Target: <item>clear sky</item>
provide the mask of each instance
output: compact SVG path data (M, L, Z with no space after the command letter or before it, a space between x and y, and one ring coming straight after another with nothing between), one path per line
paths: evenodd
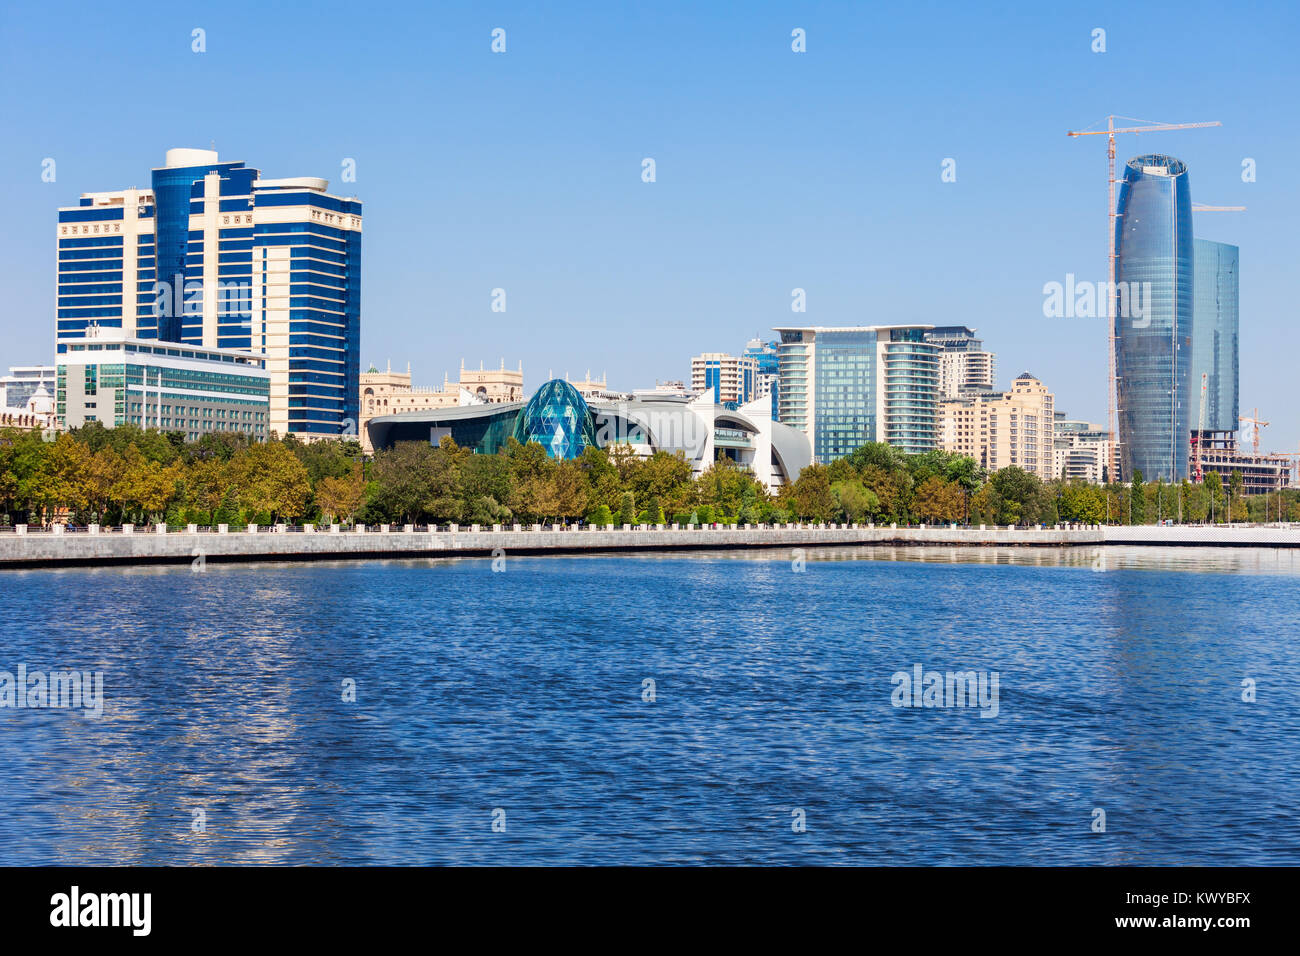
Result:
M688 375L691 354L731 350L778 324L968 324L999 354L999 385L1026 368L1042 378L1071 417L1105 420L1105 321L1043 318L1044 282L1106 278L1105 139L1065 137L1114 113L1164 122L1222 121L1222 128L1119 137L1119 159L1159 150L1187 161L1195 202L1248 206L1248 212L1196 214L1196 234L1241 246L1241 410L1260 407L1266 449L1295 451L1300 441L1297 377L1297 183L1300 17L1295 3L1001 4L991 13L971 4L757 3L132 3L7 4L0 16L1 365L53 360L56 208L92 191L145 185L169 146L216 147L224 160L243 160L269 176L326 176L332 192L364 199L362 364L412 366L417 384L437 384L461 362L522 363L530 391L549 374L607 372L611 387L630 389ZM790 312L794 287L806 289L807 313ZM506 29L506 53L491 52L491 30ZM806 30L807 53L791 52L792 29ZM507 312L490 311L492 289L505 288ZM206 53L192 53L192 29L206 30ZM356 160L356 183L339 182L345 159ZM642 182L643 158L655 159L657 182ZM1242 182L1242 159L1255 159L1256 182ZM1106 30L1106 53L1092 52L1094 28ZM41 181L45 157L56 160L56 182ZM944 159L955 159L956 182L940 180Z

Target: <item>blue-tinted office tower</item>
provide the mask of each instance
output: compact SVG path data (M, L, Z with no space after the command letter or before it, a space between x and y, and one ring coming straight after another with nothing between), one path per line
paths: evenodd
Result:
M1212 432L1237 431L1239 414L1238 357L1239 290L1239 251L1237 246L1197 238L1194 243L1195 275L1192 363L1189 385L1190 428L1198 428L1202 374L1206 379L1206 414L1203 429Z
M757 338L749 341L742 357L753 359L756 365L757 374L756 378L755 397L760 397L765 394L770 395L772 419L776 420L779 415L778 385L779 377L779 341L765 341Z
M128 337L165 340L207 348L244 349L263 355L271 376L269 426L278 433L317 437L353 433L358 416L362 203L328 194L326 180L307 177L271 180L240 162L220 162L214 150L169 149L164 167L152 170L151 188L82 194L79 206L59 210L57 344L83 335L90 324L123 329Z
M1194 424L1188 402L1192 354L1194 288L1194 259L1190 192L1186 166L1182 161L1166 155L1143 155L1128 161L1117 201L1115 278L1118 288L1115 312L1117 403L1122 478L1129 481L1138 470L1146 480L1187 478L1190 430Z

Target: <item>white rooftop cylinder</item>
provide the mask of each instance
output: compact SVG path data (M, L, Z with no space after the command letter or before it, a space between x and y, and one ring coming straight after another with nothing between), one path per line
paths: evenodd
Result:
M166 151L165 163L166 167L187 167L217 163L219 154L214 150L183 148L173 148Z

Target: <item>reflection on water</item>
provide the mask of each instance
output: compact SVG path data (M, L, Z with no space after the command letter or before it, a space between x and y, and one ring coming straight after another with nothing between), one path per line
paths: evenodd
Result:
M807 561L912 561L928 563L1014 565L1019 566L1088 568L1099 571L1148 569L1226 573L1273 573L1300 575L1300 549L1278 548L1153 547L1147 546L1004 547L868 545L847 547L817 547L801 549ZM789 560L790 549L744 550L708 552L711 556L745 560Z
M0 668L103 670L106 708L99 721L61 710L0 710L0 745L7 770L0 796L0 863L651 863L655 862L986 863L1300 863L1294 733L1300 713L1295 551L1250 549L865 547L806 549L800 573L789 551L508 559L501 574L484 558L229 565L4 572L5 593L21 596L0 626ZM914 666L1000 672L1000 716L987 721L964 709L894 709L890 675ZM807 812L808 833L790 831L792 808ZM1093 809L1107 810L1107 833L1090 832ZM506 809L507 832L492 833L492 809ZM1259 688L1253 704L1241 700L1245 678Z

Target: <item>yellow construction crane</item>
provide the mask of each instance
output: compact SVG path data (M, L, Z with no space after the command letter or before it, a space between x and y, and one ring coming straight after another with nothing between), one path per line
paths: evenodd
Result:
M1270 425L1270 422L1259 419L1259 411L1256 406L1253 416L1245 416L1239 418L1239 423L1244 424L1249 424L1253 426L1253 448L1255 456L1259 454L1259 448L1260 428Z
M1068 131L1067 136L1074 137L1104 135L1108 137L1108 161L1109 165L1108 188L1108 289L1114 290L1116 281L1116 263L1115 230L1117 213L1115 198L1115 134L1179 130L1222 126L1219 121L1177 124L1154 123L1130 117L1112 115L1107 117L1106 129ZM1119 455L1115 419L1116 397L1116 365L1114 319L1115 296L1109 293L1107 307L1109 354L1108 395L1108 429L1112 459L1110 474L1111 480L1116 480ZM1128 127L1115 127L1116 119L1142 124Z

